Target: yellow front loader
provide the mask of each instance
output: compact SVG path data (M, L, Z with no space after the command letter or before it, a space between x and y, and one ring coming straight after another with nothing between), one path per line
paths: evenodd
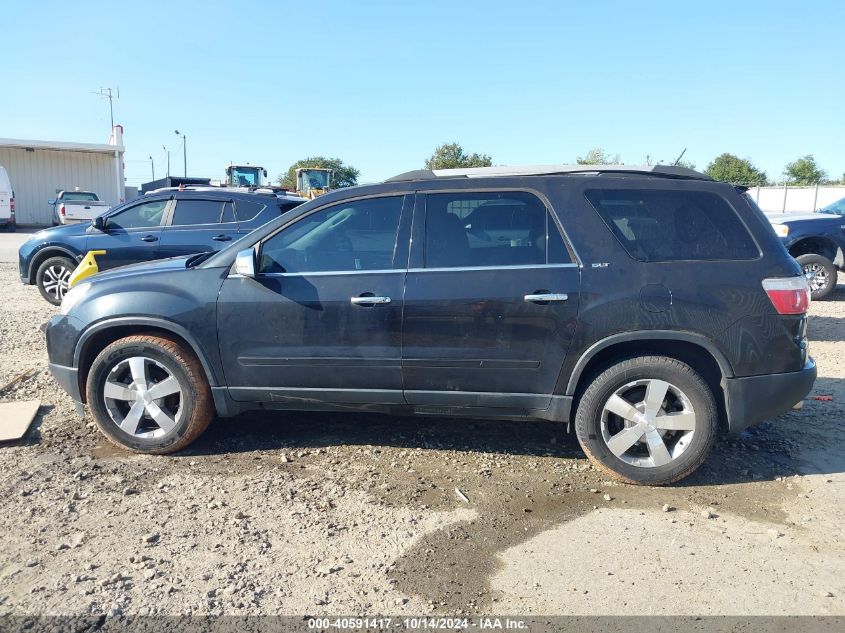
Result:
M312 167L308 168L296 168L296 193L301 196L307 199L313 199L318 196L327 193L331 188L331 182L332 170L324 168Z

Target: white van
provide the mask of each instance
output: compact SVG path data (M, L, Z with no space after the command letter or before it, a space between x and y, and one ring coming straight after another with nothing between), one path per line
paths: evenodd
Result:
M14 195L9 177L4 167L0 166L0 228L4 228L11 232L16 229Z

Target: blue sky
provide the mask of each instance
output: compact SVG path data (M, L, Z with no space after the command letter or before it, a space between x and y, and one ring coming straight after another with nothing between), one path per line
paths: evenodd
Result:
M845 2L827 2L513 2L385 2L269 2L8 2L3 9L5 27L0 43L5 95L0 101L0 137L105 142L109 131L108 104L91 93L104 86L120 87L114 118L125 126L126 174L130 185L149 179L151 154L159 177L164 174L164 144L171 148L171 173L182 173L181 146L173 128L187 133L188 174L219 178L230 161L264 165L274 176L301 157L317 154L336 156L361 169L361 181L375 181L421 165L439 143L455 140L467 150L491 154L495 164L568 163L598 145L630 164L643 163L646 155L669 162L687 147L686 157L702 168L717 154L727 151L749 158L775 179L789 160L811 152L832 177L845 173L845 84L842 80L845 57Z

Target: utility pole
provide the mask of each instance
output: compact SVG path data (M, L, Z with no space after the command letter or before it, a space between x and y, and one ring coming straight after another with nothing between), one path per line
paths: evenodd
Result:
M184 173L184 177L187 177L186 156L186 135L179 132L179 130L174 130L175 135L182 137L183 147L183 159Z
M167 170L166 175L169 179L170 175L170 153L169 149L166 148L166 146L162 145L162 149L166 152L167 162Z
M152 156L148 156L151 163L152 181L155 181L155 174L154 161Z
M113 94L112 88L101 88L99 92L93 92L93 94L97 95L104 98L107 98L109 102L110 114L110 118L111 126L110 131L114 129L113 102L115 98L119 99L119 86L116 90L116 94Z

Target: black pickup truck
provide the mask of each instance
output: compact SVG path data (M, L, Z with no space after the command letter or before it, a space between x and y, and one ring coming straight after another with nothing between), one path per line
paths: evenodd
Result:
M845 261L842 256L845 251L845 197L813 213L803 214L777 214L768 216L777 234L781 239L789 252L799 263L806 274L810 275L811 296L813 300L824 299L836 288L838 271L845 270Z

